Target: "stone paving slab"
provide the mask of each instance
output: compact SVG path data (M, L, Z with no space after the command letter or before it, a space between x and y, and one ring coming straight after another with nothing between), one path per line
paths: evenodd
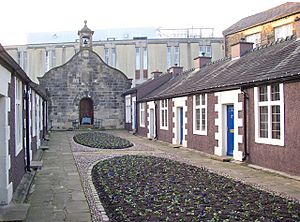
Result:
M32 189L27 201L30 205L27 216L26 221L31 222L51 221L55 222L66 221L75 221L73 222L82 221L87 222L91 221L91 214L84 194L79 176L74 162L73 155L70 149L66 132L55 132L51 135L51 139L48 144L50 150L46 150L44 154L43 161L44 167L39 172L38 170L33 183Z
M212 159L207 155L191 149L181 147L174 149L170 144L159 141L150 140L127 133L128 132L122 130L118 131L106 131L105 133L113 134L127 139L134 143L134 147L126 149L114 150L95 149L76 144L73 140L74 134L79 132L56 132L52 133L49 143L49 150L44 153L44 166L42 170L38 172L34 183L35 185L28 202L32 205L30 206L27 221L98 221L103 222L103 210L99 204L99 200L94 199L97 194L93 193L92 184L90 177L90 171L92 166L97 162L105 159L123 155L151 155L164 157L180 161L200 167L204 167L219 174L233 178L262 189L276 193L286 197L300 201L300 181L261 170L251 168L244 164L240 164L229 162L222 162ZM45 220L40 219L45 217Z

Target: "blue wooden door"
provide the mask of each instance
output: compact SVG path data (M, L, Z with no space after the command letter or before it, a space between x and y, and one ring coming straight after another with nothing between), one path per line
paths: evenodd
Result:
M179 140L180 144L182 144L183 138L183 109L181 106L179 109Z
M233 105L228 105L227 108L227 155L229 156L233 156L234 144L234 109Z

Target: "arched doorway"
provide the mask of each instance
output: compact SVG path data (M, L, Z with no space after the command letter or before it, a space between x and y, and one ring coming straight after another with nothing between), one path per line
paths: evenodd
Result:
M88 98L84 98L82 99L81 99L79 107L80 109L79 113L80 123L82 125L91 125L93 124L94 116L93 103L92 99Z

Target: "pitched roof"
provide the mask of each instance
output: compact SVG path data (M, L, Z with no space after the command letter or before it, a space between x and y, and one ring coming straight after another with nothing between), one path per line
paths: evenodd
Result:
M238 32L248 28L262 24L281 18L300 12L300 2L288 2L283 4L265 11L256 14L242 19L228 28L223 31L224 36Z
M147 96L141 99L141 101L147 101L151 100L176 97L190 95L203 92L213 92L231 89L237 89L241 87L250 87L272 81L281 81L294 78L300 79L300 41L293 38L289 38L286 40L277 42L255 49L244 56L236 60L226 59L211 63L199 71L191 70L176 77L170 80Z
M164 73L152 79L149 79L145 82L130 89L123 93L123 96L137 92L137 98L138 100L144 97L149 95L151 92L155 90L168 81L169 81L172 76L172 73Z

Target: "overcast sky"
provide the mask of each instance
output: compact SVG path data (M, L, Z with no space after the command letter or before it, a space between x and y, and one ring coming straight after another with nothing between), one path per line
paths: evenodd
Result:
M221 36L221 32L237 21L241 19L286 2L288 0L225 0L218 1L214 0L151 0L147 1L141 0L69 0L5 0L1 2L0 25L0 43L3 45L22 44L26 44L26 33L43 32L70 31L77 30L82 28L84 19L88 21L88 25L92 30L99 29L149 27L178 28L199 27L211 27L215 28L215 36Z

